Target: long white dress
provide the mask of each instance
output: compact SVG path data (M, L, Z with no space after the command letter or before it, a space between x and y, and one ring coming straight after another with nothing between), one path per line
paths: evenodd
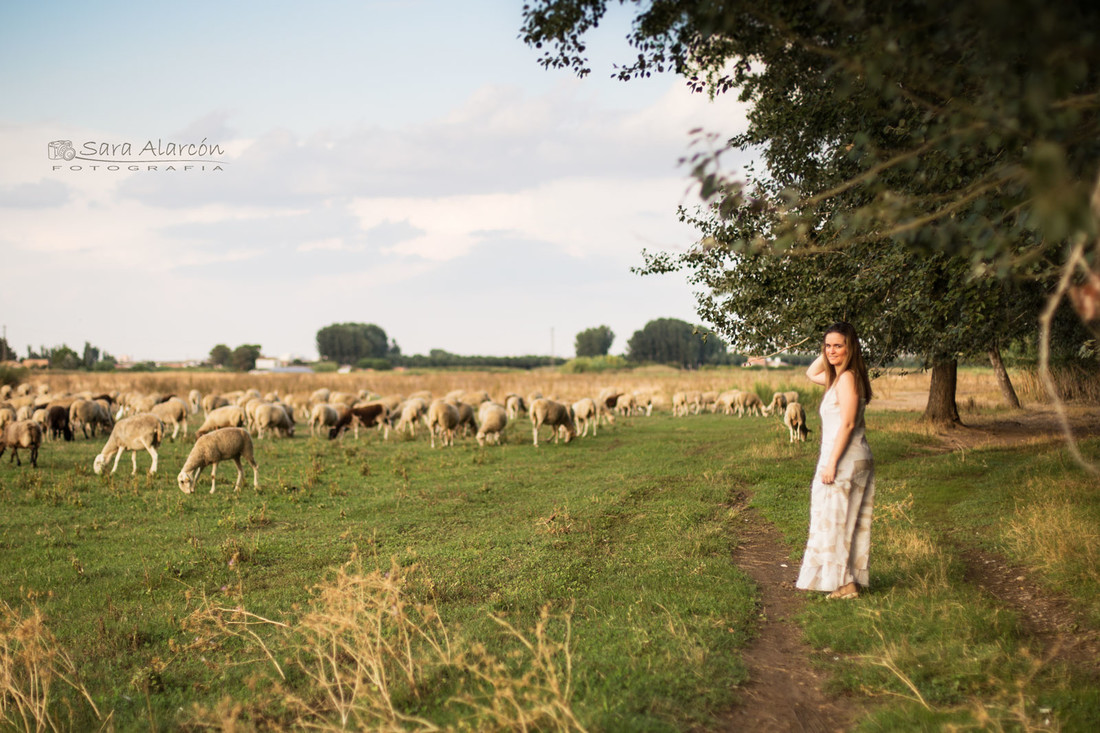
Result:
M820 407L822 444L811 492L809 536L796 586L808 590L831 591L853 582L865 588L869 582L868 568L870 545L870 534L874 489L874 471L873 458L866 439L864 418L865 400L860 398L855 425L844 453L838 463L834 483L825 485L820 478L823 467L831 457L842 417L835 383L824 395Z

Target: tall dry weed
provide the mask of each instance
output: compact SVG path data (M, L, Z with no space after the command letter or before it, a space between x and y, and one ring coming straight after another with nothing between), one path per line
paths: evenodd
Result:
M75 711L70 700L55 693L59 684L70 689L86 702L96 719L103 719L84 685L80 682L75 662L59 645L45 624L40 609L32 606L30 614L25 617L5 603L0 604L0 720L10 729L28 731L51 731L70 730L75 727ZM67 725L63 721L62 712L67 718Z
M410 589L417 581L415 567L405 568L392 561L389 569L364 572L356 557L318 588L308 611L294 623L282 623L251 614L242 607L224 609L204 600L184 622L184 628L196 634L194 647L206 651L234 637L257 651L253 661L264 660L277 676L272 687L279 706L290 711L293 718L284 722L295 727L324 730L433 731L458 727L469 730L584 730L571 710L572 668L568 615L562 620L566 629L563 641L552 640L548 627L559 620L544 610L530 635L525 634L501 618L491 617L514 643L505 659L489 651L485 645L467 640L455 641L432 605L412 600ZM236 722L243 706L224 700L215 711L198 707L191 714L196 725ZM413 710L432 710L450 716L447 722L436 721ZM293 659L295 683L277 659ZM441 689L447 689L445 701L438 698Z

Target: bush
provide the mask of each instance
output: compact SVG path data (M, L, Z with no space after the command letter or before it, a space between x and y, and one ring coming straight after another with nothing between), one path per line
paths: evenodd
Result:
M336 372L339 368L339 364L331 361L321 361L313 364L312 367L313 371L317 373L329 373Z
M601 372L609 370L627 368L627 361L622 356L596 356L594 357L578 357L568 361L559 368L560 373L571 374L576 374L590 372Z
M372 369L378 371L383 371L393 369L392 365L387 359L381 358L372 358L368 357L357 360L355 366L360 369Z
M4 384L14 386L25 380L29 371L26 367L16 367L0 366L0 385Z

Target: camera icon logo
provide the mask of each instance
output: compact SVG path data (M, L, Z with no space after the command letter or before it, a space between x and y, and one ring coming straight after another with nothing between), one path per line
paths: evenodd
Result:
M48 143L48 155L50 160L59 160L72 161L76 156L76 150L70 140L59 140Z

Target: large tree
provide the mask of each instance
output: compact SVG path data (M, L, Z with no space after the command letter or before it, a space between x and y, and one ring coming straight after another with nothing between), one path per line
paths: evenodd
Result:
M384 329L374 324L356 323L340 323L327 326L318 331L316 337L318 352L322 359L349 364L353 364L364 358L385 358L401 353L395 341L391 344Z
M589 328L577 333L575 340L575 353L577 357L589 357L604 356L608 354L615 337L614 333L606 324L596 327Z
M858 314L868 324L908 315L892 325L898 335L915 334L905 348L928 354L936 385L951 375L960 344L984 350L1020 324L1021 304L993 298L998 282L1033 283L1060 297L1075 281L1093 277L1097 212L1090 207L1100 150L1100 49L1100 5L1082 2L1049 6L1039 0L971 2L877 0L858 3L793 3L764 0L701 3L682 0L640 3L629 39L639 53L616 72L624 80L668 69L684 75L696 88L718 94L735 88L751 107L748 130L728 142L700 150L689 160L708 208L696 217L715 256L657 266L720 267L729 291L747 268L757 268L763 281L771 270L829 271L839 260L859 258L844 280L815 281L838 296L831 318L855 301L866 305ZM583 35L603 19L606 0L543 0L525 6L524 38L545 51L543 64L588 72ZM890 291L860 275L864 268L881 271L892 264L901 273L920 272L913 292L926 294L891 307ZM730 148L756 152L764 168L734 182L721 167L721 156ZM926 415L936 420L952 420L955 400L933 390ZM801 298L788 277L776 276L770 298ZM760 327L733 313L736 330L723 330L739 343ZM917 333L927 320L952 335L931 344ZM695 270L698 282L721 278ZM788 327L798 321L775 308Z
M724 363L726 359L726 348L721 339L682 320L670 318L663 318L650 321L630 338L627 345L627 358L634 362L652 362L673 365L684 368L697 368L704 364Z

